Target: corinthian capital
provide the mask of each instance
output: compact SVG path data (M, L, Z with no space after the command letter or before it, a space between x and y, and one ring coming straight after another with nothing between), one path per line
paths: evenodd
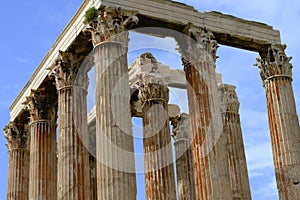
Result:
M57 90L59 90L66 87L79 86L84 88L87 89L88 85L88 80L87 71L86 71L84 66L80 66L83 61L85 57L74 54L70 52L65 52L59 51L59 56L55 61L54 65L50 68L49 67L50 72L50 76L52 76L55 78L55 82Z
M166 103L168 102L169 98L169 90L166 84L166 80L164 79L167 77L159 77L157 74L153 73L145 73L140 75L139 90L139 98L142 102L144 105L146 102L153 101L162 101Z
M30 96L26 97L26 101L23 103L25 106L25 110L29 111L30 117L30 121L32 122L40 120L53 120L55 117L55 103L56 103L53 97L43 89L39 89L37 90L32 90Z
M211 61L216 62L217 57L216 52L217 52L218 44L214 37L213 33L209 30L194 26L193 24L188 24L183 32L187 35L182 35L178 38L176 38L179 47L178 49L182 55L183 59L184 59L191 62L195 62L199 61L199 59L207 61Z
M116 41L123 42L124 38L124 35L127 36L126 30L130 29L132 26L137 24L139 20L137 16L132 13L127 13L122 11L121 8L107 7L103 6L98 10L92 8L86 12L86 18L85 23L86 24L85 31L90 32L92 36L92 41L94 46L102 42L107 41ZM87 15L92 15L89 18Z
M20 132L19 128L15 122L9 122L4 128L4 136L7 140L7 146L9 151L15 149L29 149L29 137L28 130L24 128Z
M255 66L259 67L259 72L261 77L263 81L265 81L271 78L280 76L283 77L287 77L291 78L292 76L292 65L289 61L293 58L291 57L287 57L285 53L286 45L272 45L264 52L260 52L260 55L256 58L256 62Z

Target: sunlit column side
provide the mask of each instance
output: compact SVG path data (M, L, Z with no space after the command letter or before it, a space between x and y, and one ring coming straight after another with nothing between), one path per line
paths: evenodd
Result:
M298 117L296 112L296 108L292 85L292 66L290 63L291 57L287 57L285 53L286 45L272 45L265 52L261 52L259 58L258 56L256 66L258 66L260 75L262 79L266 94L266 100L267 104L269 125L272 143L273 158L275 167L275 172L278 190L280 199L290 200L299 198L300 194L300 131Z
M146 192L146 199L153 200L163 200L165 199L176 200L176 193L174 173L171 139L169 124L168 111L169 89L160 79L145 75L141 79L139 97L142 103L143 123L144 160Z
M87 104L86 100L88 83L88 77L84 70L83 65L80 69L83 58L80 56L68 52L59 52L59 56L51 70L50 75L55 76L55 82L58 93L58 141L57 145L58 159L57 195L57 199L62 199L66 200L70 199L75 200L79 200L90 199L89 184L90 180L89 167L88 143L86 138L88 138L87 117Z
M14 122L9 122L4 129L4 135L7 140L8 156L8 175L7 190L6 199L13 200L17 199L20 200L28 200L28 194L29 174L30 154L29 150L30 146L30 140L29 131L27 125L22 124L18 124Z
M230 183L226 151L226 138L222 134L222 122L215 73L216 52L218 45L212 33L204 29L198 28L190 24L186 28L184 32L188 35L188 39L184 38L178 40L182 57L184 68L186 74L189 111L191 126L192 149L193 155L195 177L196 195L196 199L232 199L232 195L230 187Z
M239 101L235 91L235 86L230 85L226 84L220 84L218 88L221 102L221 111L223 123L223 132L227 138L227 142L228 146L227 150L229 171L230 176L231 190L232 188L233 199L247 200L251 200L251 196L250 189L247 166L244 147L243 139L240 121L239 110Z
M191 144L190 124L190 120L189 115L183 113L172 119L172 123L173 127L172 132L173 134L176 158L176 164L177 184L178 200L183 200L196 199L195 192L194 172L193 163L193 158Z
M129 14L131 13L122 12L120 8L106 7L101 7L95 14L95 18L89 21L86 17L87 22L86 31L91 33L94 50L94 57L96 72L96 134L97 180L97 194L99 200L108 199L119 200L117 199L130 200L136 199L136 186L133 139L131 123L130 98L129 79L128 74L127 59L128 33L126 30L130 26L138 22L137 17Z
M44 89L32 90L31 95L29 96L24 104L26 104L26 108L30 114L30 131L31 135L30 150L30 162L29 185L29 199L42 200L49 200L56 199L57 167L56 148L55 111L55 105L56 101L54 97L48 92Z

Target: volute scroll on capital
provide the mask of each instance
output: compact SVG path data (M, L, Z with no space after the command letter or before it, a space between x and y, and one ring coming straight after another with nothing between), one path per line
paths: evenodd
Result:
M93 45L95 47L100 43L105 41L109 41L128 42L128 33L127 31L137 24L140 21L136 15L137 12L132 12L123 10L119 7L120 8L112 7L108 7L102 6L97 11L94 7L94 16L90 19L85 21L86 26L84 31L91 33Z
M89 83L88 74L87 76L88 68L82 64L84 61L85 57L80 55L74 54L70 52L67 52L59 51L59 55L57 59L56 59L54 63L48 70L50 70L49 76L55 78L55 83L57 90L60 90L66 88L78 87L82 87L83 89L87 90Z
M14 122L9 122L4 128L4 137L6 138L7 142L7 146L9 151L15 149L22 149L29 150L29 143L30 139L28 127L24 126L23 130L20 130L20 127Z
M262 52L260 52L260 54L256 59L256 63L253 65L258 67L261 78L264 83L270 79L276 77L286 77L292 79L292 65L290 62L292 58L293 57L287 57L285 53L286 45L276 44L278 45L272 45L268 47L266 51Z

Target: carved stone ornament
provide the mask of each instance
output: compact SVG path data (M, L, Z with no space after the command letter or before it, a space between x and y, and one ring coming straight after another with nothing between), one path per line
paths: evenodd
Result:
M55 81L57 90L59 90L66 87L79 86L84 88L87 89L89 82L89 81L86 70L82 66L81 68L81 64L84 58L83 56L76 55L72 53L59 51L59 55L52 67L48 69L51 70L49 75L55 78Z
M239 113L239 108L240 104L235 90L236 87L231 85L223 84L218 87L219 91L221 106L221 112L224 113L229 112L237 114Z
M93 21L88 24L86 24L85 31L90 32L92 36L92 40L94 47L98 44L105 41L116 41L123 42L128 33L127 32L126 30L130 29L132 26L137 24L139 20L137 16L133 15L134 14L125 16L121 9L121 8L110 7L106 7L102 6L97 12L97 16Z
M172 135L175 141L187 141L189 142L191 138L190 131L190 119L188 114L183 113L177 116L172 119L171 123L173 127L172 131Z
M31 95L27 97L26 96L26 100L23 104L25 105L25 110L29 111L30 117L30 121L32 122L40 120L51 120L55 118L55 104L54 100L50 98L50 94L45 91L45 89L40 89L36 90L31 90Z
M265 81L273 77L280 76L292 78L292 65L289 61L293 58L291 57L287 57L285 53L286 45L273 45L268 48L266 52L261 52L259 56L256 59L256 64L253 65L259 67L259 72L262 80Z
M218 44L214 37L213 33L209 30L194 26L193 24L188 24L185 29L184 32L187 36L182 35L181 38L176 38L179 47L178 48L179 51L182 55L183 59L190 62L196 62L200 60L202 60L216 62L217 57L216 52L217 52Z
M169 90L166 84L167 78L168 77L164 77L160 74L152 73L141 73L139 77L140 81L138 85L139 85L139 98L142 102L143 104L149 101L162 101L166 103L168 102L169 98Z
M28 149L29 147L29 145L28 140L29 142L28 130L25 130L19 131L19 129L16 123L14 122L9 122L8 125L5 126L3 130L4 130L4 136L7 140L7 144L8 150L19 149Z

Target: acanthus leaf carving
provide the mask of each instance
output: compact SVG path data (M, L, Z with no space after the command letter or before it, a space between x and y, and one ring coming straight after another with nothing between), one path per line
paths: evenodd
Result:
M50 120L55 119L55 105L56 101L55 101L51 98L49 93L43 88L35 90L31 90L31 95L27 97L26 96L26 101L22 103L25 105L25 110L29 112L30 116L30 121L32 122L40 120Z
M261 78L264 82L273 77L280 76L285 77L292 78L292 65L290 62L292 58L293 57L287 57L285 53L286 45L271 45L267 50L266 52L260 52L260 54L256 59L256 63L253 65L258 67Z
M139 94L138 93L139 98L142 102L143 106L146 102L153 101L162 101L165 103L167 103L169 99L169 90L166 83L168 77L162 77L161 74L151 73L141 73L139 77L140 80L138 84Z
M7 146L9 151L15 149L29 149L29 143L30 139L29 134L29 130L24 125L23 130L20 130L20 129L15 122L9 122L4 128L4 136L7 140Z
M194 64L198 62L208 61L209 62L215 63L218 57L216 54L218 46L218 44L214 37L213 33L210 31L204 28L197 27L192 24L188 24L183 32L187 35L183 35L179 38L176 38L176 39L178 43L178 51L181 53L184 66L189 63L189 67L191 63Z
M121 8L109 7L102 6L97 12L97 17L88 24L86 24L85 31L91 33L93 43L94 47L98 44L105 41L117 41L122 42L126 42L128 34L126 30L130 29L139 22L138 17L132 13L126 16L122 11Z
M79 86L84 88L87 89L89 82L89 81L85 67L81 65L84 59L84 57L79 55L74 54L70 52L67 52L59 51L59 55L58 57L55 61L52 67L49 68L50 72L49 75L55 78L55 82L57 90L59 90L66 87Z

